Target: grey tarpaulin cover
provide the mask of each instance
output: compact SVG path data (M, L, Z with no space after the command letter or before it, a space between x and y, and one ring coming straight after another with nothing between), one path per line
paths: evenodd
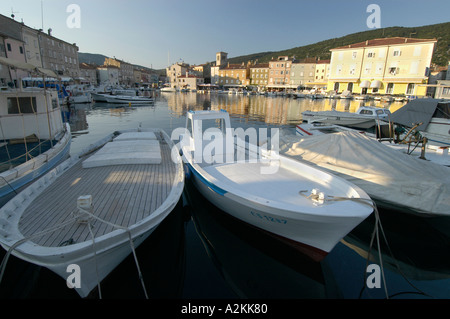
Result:
M408 127L412 127L415 125L413 124L424 123L416 128L419 130L424 130L428 125L435 111L438 104L439 100L435 99L430 99L424 98L410 101L402 107L393 113L390 118L392 122L403 125Z
M418 159L393 149L362 134L353 132L342 132L301 138L295 135L289 135L281 134L280 139L280 153L318 166L338 176L342 177L360 187L374 200L378 200L390 206L405 208L414 212L419 213L442 215L450 215L450 168L427 161Z

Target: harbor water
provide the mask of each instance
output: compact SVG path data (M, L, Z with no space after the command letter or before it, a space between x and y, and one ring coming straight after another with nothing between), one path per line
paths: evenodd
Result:
M381 225L372 242L376 222L373 214L338 243L336 247L320 262L315 262L295 249L264 233L232 218L208 202L187 179L183 197L176 208L136 251L143 279L140 281L132 254L112 272L100 285L102 299L144 299L142 283L151 299L280 299L450 299L450 219L442 217L422 217L403 212L379 210ZM315 100L240 94L158 93L154 104L141 106L117 105L102 103L72 105L66 114L72 130L71 154L77 154L90 144L117 130L141 127L160 127L170 135L174 129L185 126L185 113L190 110L228 110L234 128L278 128L285 133L295 134L295 125L301 122L301 112L308 110L316 111L332 109L355 112L361 101L323 99ZM0 287L0 299L79 299L78 293L67 287L65 280L45 268L30 264L10 256ZM394 102L386 105L392 112L401 107L402 103ZM99 298L97 292L89 298Z

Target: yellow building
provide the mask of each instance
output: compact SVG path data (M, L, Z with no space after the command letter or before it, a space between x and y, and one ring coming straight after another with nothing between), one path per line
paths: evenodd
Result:
M426 96L426 85L428 81L428 72L437 39L422 39L395 37L369 40L351 45L331 49L330 74L327 89L339 92L347 90L357 94L365 94L369 93L380 94L394 94L422 96Z
M218 85L226 87L244 87L250 84L250 76L249 65L245 65L244 63L240 64L228 64L219 70L219 78Z
M258 87L263 88L268 85L269 64L267 63L258 63L251 66L250 67L250 85Z

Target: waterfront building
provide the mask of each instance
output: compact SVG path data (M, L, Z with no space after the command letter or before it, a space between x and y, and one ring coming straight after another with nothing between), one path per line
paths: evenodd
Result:
M219 69L219 86L240 88L250 85L250 63L233 64L227 63L227 65Z
M22 36L22 29L21 24L17 22L10 18L0 15L0 34L2 41L2 45L1 49L4 53L4 57L15 60L19 62L26 62L25 51L24 44ZM18 79L22 79L28 75L26 71L20 70L11 70L7 67L2 66L3 71L2 72L2 85L6 85L10 81L14 82L16 86Z
M215 65L212 65L210 69L210 83L214 85L219 85L219 79L220 73L219 75L220 68L221 68L227 65L227 57L228 53L220 51L216 53L216 58Z
M181 75L177 77L177 87L180 89L185 89L196 90L198 89L198 85L204 84L204 78L196 75L194 74L190 74L187 71L185 75Z
M25 54L26 62L33 65L37 67L42 67L42 61L39 43L39 38L38 36L40 31L34 29L22 24L22 34L24 45Z
M166 76L171 88L175 88L179 89L178 82L178 77L186 74L186 73L189 69L189 64L187 64L183 62L177 62L173 64L166 68Z
M52 70L61 77L63 81L77 80L80 76L80 72L78 58L78 47L75 43L71 44L55 37L51 35L52 29L48 29L47 33L40 31L38 33L39 44L42 61L42 65L44 68Z
M200 65L196 65L191 67L191 72L198 77L204 79L204 83L210 83L211 81L211 65L209 64L202 64Z
M290 85L297 88L298 87L303 88L312 87L314 82L315 82L316 64L317 61L316 58L307 58L302 60L293 62L291 67L290 74Z
M357 94L377 93L384 94L397 94L421 96L426 96L428 73L437 39L422 39L395 37L369 40L362 42L331 49L330 74L328 82L328 90L334 90L340 92L347 90Z
M41 29L37 30L27 26L22 22L18 22L0 14L0 32L3 36L5 48L6 57L30 64L52 70L64 80L73 80L78 78L80 74L78 58L78 48L75 43L72 44L57 38L51 35L52 29L48 29L47 34ZM14 71L14 79L19 77L24 78L28 76L25 71L17 71L17 77Z
M322 88L320 89L326 90L327 89L329 74L330 76L330 60L321 60L319 59L315 65L314 83L310 84L317 88Z
M259 91L263 90L268 84L269 72L269 63L256 63L250 66L250 85L253 86L257 87Z
M110 58L106 57L104 63L105 66L114 66L118 68L119 74L119 84L122 85L129 86L133 85L134 81L134 69L133 65L124 61L114 58Z
M9 68L5 67L5 66L0 64L0 86L6 86L11 80L10 71L9 73ZM6 53L5 42L5 36L0 33L0 57L5 57L6 59Z
M280 56L275 59L272 59L269 63L269 81L267 87L275 89L279 89L294 88L290 84L290 78L291 74L290 73L293 61L293 58L289 58L288 56Z
M435 88L435 93L434 98L439 99L450 99L450 80L438 80L436 85Z
M80 80L84 82L88 82L93 85L97 85L98 83L98 78L97 73L98 73L97 69L97 65L90 64L86 63L80 63L79 67L80 71Z
M111 65L105 65L97 67L98 75L98 80L99 84L119 85L119 69L117 66Z

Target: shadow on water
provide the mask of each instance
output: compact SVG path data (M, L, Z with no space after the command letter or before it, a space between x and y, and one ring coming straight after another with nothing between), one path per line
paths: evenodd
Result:
M186 182L185 192L187 196L196 230L202 240L204 247L215 266L232 290L241 298L279 298L283 299L302 298L327 298L328 294L322 274L320 264L313 261L298 251L261 231L230 216L207 201L195 188L191 182Z
M379 247L376 236L371 246L371 239L374 231L375 215L370 216L345 237L323 261L326 276L333 278L339 287L343 298L366 298L382 299L386 298L423 299L445 299L450 298L450 231L443 232L435 226L436 222L449 222L449 217L423 217L404 212L385 210L380 210L381 227L378 228L379 236ZM366 271L366 266L370 264L379 265L385 276L385 283L381 272L380 287L369 288L368 280L373 283L372 271Z

